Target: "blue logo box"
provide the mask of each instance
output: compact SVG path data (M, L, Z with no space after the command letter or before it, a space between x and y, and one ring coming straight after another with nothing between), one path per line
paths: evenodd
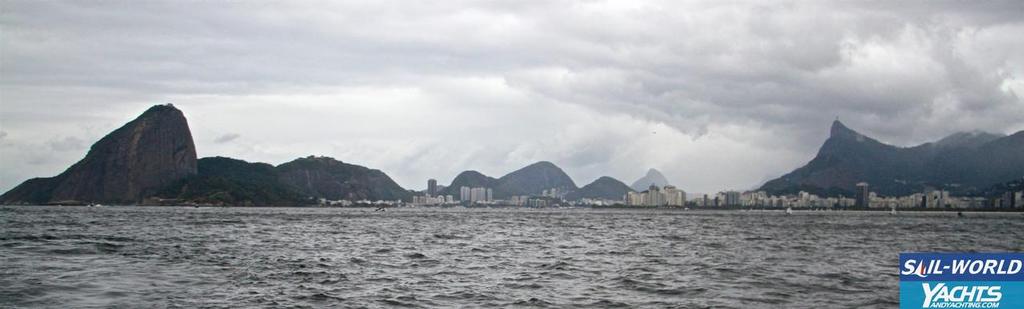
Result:
M1024 253L901 253L899 267L900 280L900 308L1024 308Z

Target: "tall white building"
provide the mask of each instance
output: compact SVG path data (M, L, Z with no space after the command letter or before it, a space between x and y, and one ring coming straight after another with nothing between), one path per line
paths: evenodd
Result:
M493 191L491 188L477 187L472 188L463 186L464 187L460 187L460 200L473 203L478 202L489 202L493 201Z
M665 205L672 206L684 206L686 202L686 195L685 191L678 189L674 186L669 185L664 187L663 192L665 199Z
M686 202L686 196L685 191L678 189L673 186L667 186L662 189L652 185L648 190L641 192L628 192L624 197L626 204L632 206L683 206Z

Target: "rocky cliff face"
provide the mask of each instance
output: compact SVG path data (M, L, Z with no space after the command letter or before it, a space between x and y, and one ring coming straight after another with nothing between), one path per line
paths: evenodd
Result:
M112 132L94 144L83 159L55 177L31 179L0 196L0 202L14 204L79 203L104 203L127 204L140 202L144 198L158 192L161 188L186 177L197 173L197 160L195 146L186 120L182 112L171 105L155 105L135 119Z

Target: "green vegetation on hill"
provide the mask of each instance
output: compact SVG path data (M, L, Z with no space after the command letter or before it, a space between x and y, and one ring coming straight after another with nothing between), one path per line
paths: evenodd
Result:
M264 163L252 163L236 159L220 157L198 159L198 175L184 179L162 190L158 196L162 198L169 198L178 199L183 202L202 204L246 206L295 206L309 204L313 202L293 188L280 182L276 169L271 165Z

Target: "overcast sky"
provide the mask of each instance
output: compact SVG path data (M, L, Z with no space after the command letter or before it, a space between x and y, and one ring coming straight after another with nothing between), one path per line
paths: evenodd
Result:
M934 140L958 131L980 130L1008 134L1024 127L1024 1L934 1L754 2L710 1L374 1L1 1L0 10L0 191L5 191L28 178L55 175L83 157L91 144L154 104L172 102L187 115L200 156L222 156L279 164L311 153L383 170L405 188L423 189L429 177L447 185L461 170L474 169L496 177L535 161L548 160L560 166L581 186L604 174L631 183L653 166L690 193L752 188L809 161L826 138L830 123L837 117L853 129L892 144L907 146Z

